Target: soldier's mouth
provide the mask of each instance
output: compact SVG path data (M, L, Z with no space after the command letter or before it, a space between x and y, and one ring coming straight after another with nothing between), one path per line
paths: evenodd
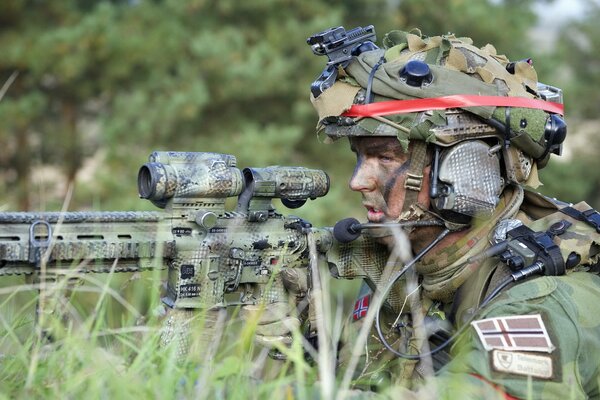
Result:
M385 213L382 211L373 207L366 205L365 204L365 208L367 209L367 218L370 222L379 223L384 221L385 217Z

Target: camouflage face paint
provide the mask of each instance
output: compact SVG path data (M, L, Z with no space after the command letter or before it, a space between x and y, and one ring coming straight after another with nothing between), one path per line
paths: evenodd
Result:
M401 145L395 137L363 137L350 139L351 148L357 154L357 161L354 172L349 184L351 189L361 193L363 198L363 205L367 210L368 220L372 222L381 222L385 220L392 220L398 217L403 205L405 190L401 177L405 175L410 165L407 153L403 151Z
M390 195L392 191L396 185L399 178L404 176L410 167L410 159L405 161L402 165L395 170L390 178L386 182L384 186L383 197L387 204L389 201Z

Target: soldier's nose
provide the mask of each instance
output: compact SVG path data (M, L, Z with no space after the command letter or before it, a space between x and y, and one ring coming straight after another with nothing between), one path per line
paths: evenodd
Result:
M352 176L349 182L349 186L351 190L356 191L370 191L374 189L374 181L370 173L368 168L361 164L357 164L355 168Z

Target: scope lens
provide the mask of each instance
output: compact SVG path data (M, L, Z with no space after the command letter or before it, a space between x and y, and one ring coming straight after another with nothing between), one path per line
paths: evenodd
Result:
M155 189L155 185L153 184L152 173L148 165L143 165L140 169L138 175L138 190L140 197L146 199L150 199L154 193Z

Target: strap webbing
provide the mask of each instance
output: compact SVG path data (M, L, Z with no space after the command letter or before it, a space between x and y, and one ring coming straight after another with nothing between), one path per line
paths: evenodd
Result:
M415 141L412 142L412 151L411 155L410 166L404 186L407 190L406 191L402 213L404 215L407 211L411 210L411 207L417 203L418 195L422 187L423 177L423 170L427 163L427 144L423 141Z
M570 206L568 206L558 210L561 212L573 218L586 223L591 226L600 234L600 213L592 208L585 211L580 211Z

